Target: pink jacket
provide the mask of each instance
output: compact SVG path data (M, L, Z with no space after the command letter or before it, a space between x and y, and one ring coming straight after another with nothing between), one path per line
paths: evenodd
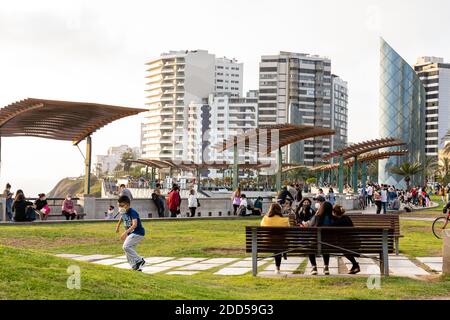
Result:
M64 200L62 207L62 211L65 211L70 213L75 212L74 208L74 204L72 200Z

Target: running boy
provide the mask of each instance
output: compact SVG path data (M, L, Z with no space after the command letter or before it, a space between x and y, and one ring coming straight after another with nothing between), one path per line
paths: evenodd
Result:
M133 270L141 271L141 267L145 265L145 260L137 254L135 249L138 244L144 239L145 232L138 214L134 209L130 207L130 199L126 196L122 196L118 198L119 210L121 214L121 218L118 223L116 227L116 233L118 233L121 224L123 219L126 230L121 236L120 239L124 241L123 248L125 252L128 261Z

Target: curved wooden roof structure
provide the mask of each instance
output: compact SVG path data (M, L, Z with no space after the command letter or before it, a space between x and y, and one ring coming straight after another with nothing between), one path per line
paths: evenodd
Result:
M311 166L302 165L302 164L289 163L285 163L283 164L282 165L282 171L283 173L294 170L303 168L312 169Z
M131 163L136 163L159 169L168 168L177 168L185 170L208 169L227 169L229 168L234 164L230 163L219 162L205 163L198 163L179 161L168 160L156 159L139 159L137 160L130 160ZM260 162L256 163L243 163L238 165L242 169L256 169L267 168L271 166L270 164L266 164Z
M269 155L272 151L290 144L306 139L321 136L333 135L335 130L327 128L303 125L285 124L277 124L275 125L265 125L255 129L250 130L239 136L234 136L214 146L215 149L220 152L230 149L235 145L240 149L256 151L260 151L265 155Z
M324 160L329 160L334 157L343 155L344 159L348 159L355 156L379 149L384 148L405 145L406 143L399 139L395 138L382 138L384 139L379 139L367 141L351 145L347 147L339 149L323 157Z
M148 111L145 109L131 108L92 103L63 101L28 98L13 103L1 109L0 110L0 136L5 137L31 136L51 139L72 141L75 145L100 128L116 120L143 112Z
M357 158L358 162L365 162L377 160L380 160L388 158L392 156L400 156L404 155L408 153L408 150L403 149L401 150L387 151L381 152L377 152L364 154ZM329 164L315 167L310 170L314 171L324 171L337 169L339 166L338 162L335 164ZM354 161L354 159L348 159L348 160L344 162L344 166L349 166L353 165Z

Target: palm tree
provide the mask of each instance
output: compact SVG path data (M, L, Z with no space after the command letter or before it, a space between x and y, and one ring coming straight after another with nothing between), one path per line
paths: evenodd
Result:
M411 176L413 176L422 171L423 171L423 168L421 164L417 162L411 164L408 162L404 162L401 166L397 167L393 167L389 168L389 172L404 177L405 181L407 185L407 191L411 190L410 189L410 186Z
M434 177L438 168L438 162L436 158L434 157L426 157L426 160L424 164L423 168L425 172L426 180L426 184L427 184L430 177Z
M443 158L439 163L439 167L438 171L439 177L440 182L445 185L450 182L450 158Z

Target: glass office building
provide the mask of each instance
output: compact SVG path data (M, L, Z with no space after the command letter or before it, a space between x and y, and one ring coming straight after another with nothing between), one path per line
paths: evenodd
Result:
M388 169L394 166L399 166L404 162L414 163L417 162L423 164L425 160L425 105L426 95L424 87L421 81L412 67L383 39L381 39L380 58L380 78L379 133L381 138L390 137L401 138L407 145L403 146L409 150L407 155L400 157L391 157L388 159L379 161L379 183L393 185L399 188L405 188L406 184L404 178L390 173ZM411 178L411 184L424 184L423 174L421 173Z

